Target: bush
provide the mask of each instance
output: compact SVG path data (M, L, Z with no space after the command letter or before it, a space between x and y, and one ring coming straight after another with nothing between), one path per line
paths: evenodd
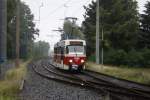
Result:
M126 61L126 57L127 53L123 50L116 50L112 49L110 50L106 52L105 51L104 58L104 62L105 64L118 65L124 65Z
M139 51L137 51L133 49L131 51L127 52L121 49L117 50L114 49L110 49L106 51L104 51L104 64L115 65L119 66L120 65L134 66L141 67L150 67L150 49L145 48ZM90 55L92 56L88 57L88 60L93 61L91 62L95 62L95 55Z
M139 52L133 49L134 50L130 50L132 51L128 52L126 59L126 65L131 66L143 66L142 61L143 63L143 59L142 52Z
M94 62L96 61L95 56L95 54L94 54L88 57L88 59L89 61Z
M150 49L145 48L141 51L142 53L143 61L142 62L143 66L145 66L150 67Z

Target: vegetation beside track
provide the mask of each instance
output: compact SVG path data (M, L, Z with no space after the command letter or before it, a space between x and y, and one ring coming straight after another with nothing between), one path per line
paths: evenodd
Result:
M105 74L117 77L118 78L120 78L132 81L141 83L148 84L150 85L150 76L149 71L150 73L150 68L133 67L121 66L120 67L114 66L107 66L103 65L105 66L94 64L96 63L88 62L87 65L87 70L89 70L102 73Z
M18 92L19 94L20 88L20 86L22 81L25 77L27 71L26 67L29 62L29 61L22 63L19 68L17 68L11 69L6 72L4 80L0 81L0 100L16 100L17 98L16 99Z

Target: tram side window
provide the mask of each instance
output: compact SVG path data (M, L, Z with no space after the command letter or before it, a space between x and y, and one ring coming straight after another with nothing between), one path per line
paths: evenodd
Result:
M64 53L64 47L61 47L61 55L65 54Z
M85 45L84 47L84 54L86 54L86 49L87 49Z
M56 54L56 48L54 48L54 54Z
M58 46L56 49L56 54L58 54Z
M57 55L57 47L55 52L56 52Z
M61 47L59 47L59 54L61 54Z
M68 45L66 48L66 54L70 53L69 52Z
M64 55L64 47L61 47L61 59L63 59Z
M61 54L61 47L58 47L57 50L57 54Z
M59 47L57 47L57 54L59 54Z

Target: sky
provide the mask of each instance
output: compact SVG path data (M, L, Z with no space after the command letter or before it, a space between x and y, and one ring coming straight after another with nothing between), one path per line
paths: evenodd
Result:
M83 14L84 16L85 11L83 7L83 5L87 6L93 0L21 0L24 1L29 6L31 10L34 15L35 18L34 22L36 23L36 27L40 30L40 34L39 37L36 37L36 41L38 41L40 40L48 42L50 45L52 51L53 49L54 44L60 40L60 35L61 33L53 31L54 30L58 29L58 28L63 26L63 19L66 17L77 17L78 19L77 24L80 25L84 19ZM150 1L150 0L137 0L139 8L141 14L144 9L144 4L147 2L145 1Z

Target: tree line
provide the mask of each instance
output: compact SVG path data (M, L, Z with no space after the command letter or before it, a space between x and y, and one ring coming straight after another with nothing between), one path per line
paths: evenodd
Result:
M48 43L40 41L39 43L42 45L46 45L45 49L44 47L40 48L41 50L38 54L36 50L34 49L39 49L39 48L35 48L37 44L37 43L34 42L35 38L35 35L39 35L39 28L38 30L35 26L34 20L34 16L31 11L28 5L21 1L20 4L20 36L20 58L25 59L27 59L35 55L35 51L37 55L39 54L41 56L42 53L40 52L46 52L48 53L49 48ZM16 37L16 14L17 0L7 0L7 55L8 59L14 59L15 57ZM45 55L44 53L43 55Z
M104 35L104 41L101 40L101 35L100 38L100 48L104 47L104 63L106 64L115 65L119 65L140 66L150 66L150 2L147 1L143 15L138 12L138 8L137 1L133 0L100 0L100 34L103 29ZM89 60L94 61L95 61L95 45L96 25L96 2L92 1L88 6L84 6L84 7L86 11L84 15L84 19L85 19L82 24L82 31L84 34L85 38L87 42L87 53Z
M71 20L68 19L64 21L63 26L63 34L61 36L61 40L68 39L84 39L84 35L80 28L76 23L71 21Z

